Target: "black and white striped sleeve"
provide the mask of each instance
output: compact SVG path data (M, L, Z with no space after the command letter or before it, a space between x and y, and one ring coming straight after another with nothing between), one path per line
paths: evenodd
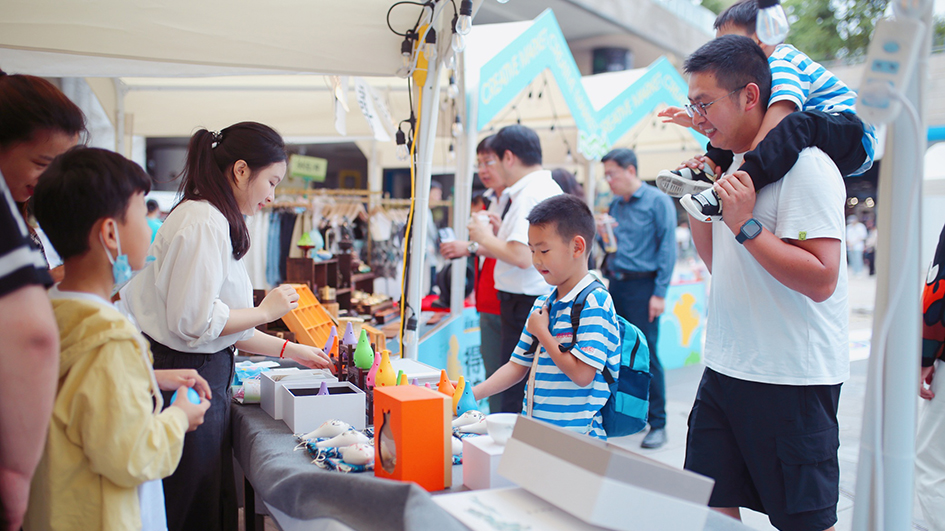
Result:
M0 225L0 297L29 285L41 285L48 286L52 284L45 260L40 250L32 244L27 226L22 218L1 174L0 177Z

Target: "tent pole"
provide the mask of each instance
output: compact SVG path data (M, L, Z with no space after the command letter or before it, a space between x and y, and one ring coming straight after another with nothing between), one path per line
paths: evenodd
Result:
M115 90L116 106L115 129L115 151L124 156L125 152L125 96L127 92L126 88L119 78L112 78Z
M923 278L920 261L920 238L921 202L912 205L913 187L922 185L924 167L922 157L916 158L915 143L926 145L922 113L927 90L927 72L931 41L928 26L912 79L905 91L905 96L917 110L922 137L915 138L916 130L905 108L887 128L885 155L881 165L878 195L882 200L879 206L877 248L884 251L877 254L877 288L869 372L857 475L853 530L909 529L912 520L917 390L919 371L921 320L920 286ZM926 2L922 20L932 20L932 2Z
M414 219L411 231L412 236L407 303L408 307L404 317L408 320L408 328L404 336L404 358L417 359L418 354L423 278L429 266L425 261L428 233L427 226L430 215L429 206L429 196L431 176L439 109L441 61L436 60L427 74L425 82L421 88L422 100L418 126L417 165L415 193ZM417 327L410 331L409 324L411 319L415 321Z
M461 119L464 126L463 133L454 140L454 151L456 159L454 187L453 225L457 240L468 240L468 232L466 228L466 223L470 214L470 207L472 180L472 170L471 153L467 148L470 136L476 138L467 108L465 93L465 53L458 53L456 62L457 67L455 72L459 93L456 99L457 114ZM452 260L451 292L450 307L452 316L457 316L463 312L466 278L467 258L460 258Z

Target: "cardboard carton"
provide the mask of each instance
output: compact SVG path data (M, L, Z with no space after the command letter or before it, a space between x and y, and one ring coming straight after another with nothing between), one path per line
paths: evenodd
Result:
M702 531L708 512L707 504L714 484L712 479L658 462L613 445L523 416L519 418L499 464L498 473L551 504L593 525L620 531L640 531L656 529L671 529L675 531Z

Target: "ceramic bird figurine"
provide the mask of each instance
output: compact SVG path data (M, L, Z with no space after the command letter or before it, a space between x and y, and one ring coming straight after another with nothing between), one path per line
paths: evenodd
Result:
M367 370L372 367L374 360L374 354L369 341L366 330L362 329L361 332L354 355L354 365L360 369Z
M320 385L319 392L318 390L317 396L320 396L329 395L328 386L326 381L322 381Z
M452 411L455 416L460 414L457 410L459 401L464 391L466 386L464 377L461 375L458 380L457 385L454 390L452 397Z
M324 353L330 357L332 356L333 349L335 345L335 341L337 336L337 330L336 326L332 325L330 331L328 338L323 349Z
M454 420L452 422L452 427L457 428L484 420L484 414L477 410L471 410L464 413Z
M375 380L378 369L381 362L382 354L375 352L372 366L366 378L366 386L370 388L376 386Z
M375 454L375 450L373 446L369 444L355 444L342 449L342 459L347 463L351 465L365 465L374 460Z
M473 411L478 409L478 405L473 394L471 384L465 384L459 401L458 399L455 413L458 417L469 411Z
M314 430L304 435L302 439L330 438L336 436L352 428L349 424L340 420L330 420L325 422L320 426Z
M441 376L439 384L437 390L442 393L446 394L448 396L452 397L454 393L455 389L449 379L446 370L441 370Z
M385 349L386 350L382 350L382 357L377 371L375 377L375 385L379 387L384 386L392 386L396 385L396 376L392 365L390 361L390 351Z
M327 440L316 443L316 446L320 448L346 447L355 444L366 444L371 441L362 433L353 429L349 429L343 433Z
M342 344L348 346L354 346L358 343L354 333L352 323L348 321L345 332L342 339Z
M485 434L487 433L487 424L484 416L482 419L473 423L464 425L458 428L460 432L468 433Z

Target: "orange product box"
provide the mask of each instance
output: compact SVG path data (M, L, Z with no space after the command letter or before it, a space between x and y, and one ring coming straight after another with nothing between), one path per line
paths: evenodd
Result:
M452 483L451 420L452 422L451 400L441 393L424 387L406 385L402 386L376 387L374 393L375 465L375 473L377 477L414 482L429 491L438 491L450 487Z

